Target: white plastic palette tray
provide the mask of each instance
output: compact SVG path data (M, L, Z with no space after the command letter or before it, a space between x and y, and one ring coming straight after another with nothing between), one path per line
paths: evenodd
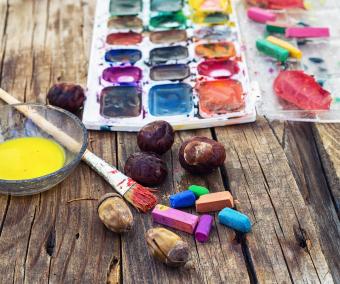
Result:
M190 76L180 81L153 81L150 77L150 65L149 54L152 49L169 45L155 44L150 41L147 30L143 30L143 41L133 46L114 46L106 44L106 38L109 33L122 31L109 29L107 24L110 17L110 0L98 0L95 21L88 77L87 94L83 117L83 122L88 129L99 130L124 131L137 131L146 124L155 120L166 120L171 123L176 130L192 129L245 123L255 121L256 117L255 102L258 95L257 83L250 83L245 58L243 45L240 34L236 15L232 13L229 19L232 25L225 24L222 28L228 29L228 37L222 41L234 43L238 60L239 72L230 78L242 83L244 107L227 113L210 115L203 114L199 107L199 96L196 91L195 86L197 80L215 80L211 78L204 78L197 74L197 65L204 60L195 55L195 45L202 43L210 43L209 39L196 42L192 40L195 32L205 26L194 25L190 21L190 8L184 3L183 13L187 16L187 28L188 40L171 45L185 46L188 50L188 58L165 63L169 64L187 64L190 69ZM142 53L142 58L133 65L142 70L142 77L139 87L141 91L140 97L141 103L139 116L130 116L108 115L104 113L101 98L102 90L107 87L117 85L103 80L102 75L104 69L118 65L105 61L105 52L116 49L139 49ZM168 116L164 110L158 116L150 107L150 89L158 85L182 83L189 85L192 90L190 97L190 109L185 113L170 113ZM143 20L144 28L148 26L151 13L149 9L150 1L143 1L143 11L137 16ZM122 99L121 104L129 104ZM175 103L169 101L169 105Z

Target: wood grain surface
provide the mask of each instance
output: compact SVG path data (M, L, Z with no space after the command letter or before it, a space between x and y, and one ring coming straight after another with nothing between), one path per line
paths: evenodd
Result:
M162 203L167 204L169 195L182 190L192 184L205 185L212 191L230 190L237 201L237 209L249 216L253 223L253 231L245 237L217 223L216 217L210 240L207 244L199 244L189 234L179 233L190 245L191 255L191 264L189 268L173 269L154 261L148 253L144 237L145 231L153 226L150 215L140 214L134 211L135 225L132 231L125 235L119 236L107 230L98 219L95 200L67 202L80 197L96 199L112 189L84 164L80 165L70 177L50 191L31 197L14 197L0 196L0 283L292 283L340 283L340 230L339 217L340 195L340 125L270 122L260 116L256 123L239 126L193 131L177 132L173 149L163 156L169 171L167 179L157 193ZM68 81L85 85L86 80L95 5L95 0L0 0L0 86L21 100L45 102L47 89L55 82ZM223 167L208 176L193 176L182 170L177 157L179 147L184 140L195 135L207 136L223 143L227 151L227 159ZM89 148L99 156L122 169L128 156L138 150L134 133L89 132Z

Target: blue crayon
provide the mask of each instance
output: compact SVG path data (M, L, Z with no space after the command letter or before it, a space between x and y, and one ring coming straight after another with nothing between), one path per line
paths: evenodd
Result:
M190 207L195 205L196 197L194 193L191 191L188 190L181 192L174 195L170 196L170 206L173 208L179 208Z
M251 227L252 227L250 220L247 216L237 211L230 208L225 208L219 212L218 217L220 223L229 227L235 230L243 233L247 233L251 231Z

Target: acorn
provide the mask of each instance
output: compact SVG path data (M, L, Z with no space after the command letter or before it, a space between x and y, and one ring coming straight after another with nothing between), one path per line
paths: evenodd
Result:
M190 139L184 142L181 146L179 152L179 160L182 167L188 171L193 174L207 174L212 172L216 168L222 165L226 158L226 152L224 146L220 143L214 140L204 137L197 136Z
M145 152L154 152L161 155L168 151L172 146L174 142L174 131L171 125L165 121L159 120L150 123L144 126L139 132L137 136L137 143L140 149Z
M73 113L77 113L83 106L86 97L83 88L79 85L74 84L70 83L57 83L52 86L48 92L47 97L49 104L62 108Z
M107 228L112 231L116 233L123 233L128 231L132 229L133 223L133 216L128 206L122 198L121 196L115 193L108 193L101 197L98 203L97 209L98 213L100 219Z
M176 267L182 266L186 264L189 258L189 248L188 243L184 241L176 234L164 228L152 228L147 231L146 235L146 239L149 251L151 255L163 263L169 266Z

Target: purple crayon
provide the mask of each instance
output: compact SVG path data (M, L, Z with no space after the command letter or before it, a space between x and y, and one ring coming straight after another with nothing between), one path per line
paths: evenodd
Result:
M191 214L178 210L159 204L152 210L152 217L154 222L168 226L188 233L193 234L199 219L199 217L195 215Z
M204 243L208 241L209 237L213 222L213 217L209 215L202 215L199 220L199 222L196 230L195 235L196 240L202 243Z

